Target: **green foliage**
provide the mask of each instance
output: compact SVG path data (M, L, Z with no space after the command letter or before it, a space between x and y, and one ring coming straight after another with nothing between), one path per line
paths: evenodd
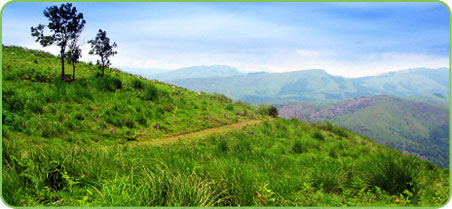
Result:
M268 115L272 117L278 117L278 110L275 106L271 105L259 105L258 110L259 113L261 114Z
M154 85L150 84L149 86L148 84L144 90L142 97L144 100L148 100L153 101L157 100L160 95L159 91Z
M302 142L301 142L297 140L297 142L296 140L292 147L292 151L295 153L303 153L301 152L305 151L305 146L303 146Z
M277 118L269 120L267 115L259 114L254 107L240 102L227 102L222 96L191 92L174 86L142 79L144 89L137 89L130 85L137 77L112 69L112 74L102 78L95 77L96 69L84 62L78 64L78 79L70 83L55 79L50 82L37 82L21 78L22 68L33 64L45 74L52 74L52 69L58 68L58 59L50 55L15 47L3 47L3 65L10 66L6 73L17 77L10 80L3 80L2 140L2 195L7 203L16 206L120 206L124 207L141 206L343 206L437 206L444 203L448 197L449 171L422 160L402 154L345 130L347 137L342 137L340 129L330 124L314 124ZM196 137L181 138L160 146L153 146L154 140L159 141L164 137L197 131L209 127L216 127L251 119L265 121L234 131ZM151 85L159 96L142 99L146 91ZM248 113L242 116L234 113L239 110ZM316 133L321 133L325 140L320 140ZM387 178L392 175L399 183ZM40 53L37 65L33 61ZM385 185L395 184L394 188ZM36 102L40 107L31 105Z
M64 74L64 60L66 51L66 47L69 41L76 42L75 40L79 37L83 29L86 22L83 17L83 13L78 13L76 8L72 7L72 3L61 4L60 7L55 6L47 7L44 11L44 15L49 21L47 28L54 34L50 35L44 35L44 31L45 25L40 24L36 27L31 27L31 35L36 38L36 42L39 42L42 46L46 47L55 44L61 48L61 58L62 74ZM79 52L76 59L75 53L71 53L70 61L77 61L80 54ZM75 45L71 45L74 47L71 50L72 52L79 51Z
M133 79L132 82L132 87L135 89L140 90L144 89L145 85L144 82L140 81L142 80L137 79Z
M320 131L317 131L313 133L312 137L320 141L325 141L325 137L324 136Z
M327 140L321 143L316 139L303 138L318 130L314 125L274 118L274 121L246 127L241 130L219 135L213 135L194 141L181 142L164 146L129 146L116 143L112 147L94 143L90 144L67 142L36 144L18 144L18 140L4 139L3 161L4 165L4 197L7 202L14 205L105 206L260 206L437 206L448 199L448 171L411 156L406 156L370 141L365 146L356 142L364 139L356 135L344 140ZM337 157L328 157L328 150L336 146ZM300 145L302 152L280 152ZM350 153L361 153L354 158L347 157L340 145ZM11 192L12 188L20 188L14 196ZM362 149L374 151L362 154ZM286 130L306 130L302 132Z
M364 168L365 177L369 184L373 185L385 190L391 194L398 194L403 192L407 190L412 193L418 192L417 184L419 176L419 162L413 157L404 157L396 155L393 153L386 152L382 152L377 154L367 163Z
M114 92L117 90L123 89L122 88L122 82L119 78L115 77L107 77L103 78L95 78L96 82L95 84L99 90L103 91L107 91Z
M97 64L99 65L102 70L102 72L101 76L103 77L105 68L110 66L111 65L110 61L110 57L114 56L118 52L113 49L117 47L117 45L114 41L113 44L110 44L110 40L107 36L106 31L99 29L99 30L94 39L88 41L88 42L91 46L91 51L90 49L89 54L99 55L100 59L101 60L97 60Z
M329 132L334 132L343 138L349 137L351 131L361 134L373 140L404 152L411 153L421 156L442 167L449 167L449 109L438 106L434 106L423 102L418 102L392 96L382 95L370 97L363 97L324 106L309 104L288 104L279 106L285 117L296 117L301 120L316 121L327 120L331 122L319 123L318 127ZM332 123L347 129L333 128ZM304 113L300 115L300 108L304 109Z

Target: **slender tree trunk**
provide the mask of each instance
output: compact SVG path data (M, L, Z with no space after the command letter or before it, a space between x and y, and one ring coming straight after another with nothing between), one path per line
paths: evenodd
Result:
M104 77L104 73L105 63L103 58L101 58L101 62L102 72L102 77Z
M73 64L73 80L75 80L75 62L71 63Z
M62 48L61 52L61 56L62 70L62 75L61 76L63 81L64 79L65 70L64 67L64 51Z

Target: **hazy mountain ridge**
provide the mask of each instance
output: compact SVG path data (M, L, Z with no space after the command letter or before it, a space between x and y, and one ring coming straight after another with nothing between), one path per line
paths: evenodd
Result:
M177 69L161 73L150 75L145 76L150 79L154 79L164 81L192 78L220 77L224 77L238 75L244 75L236 69L232 67L225 65L216 65L206 66L203 65L199 66L194 66L182 68Z
M364 96L372 96L382 94L388 94L397 96L408 97L430 94L436 94L449 95L449 70L446 68L430 69L426 68L418 68L387 73L375 76L370 76L358 78L348 78L331 75L323 70L305 70L282 73L272 73L239 75L227 77L203 78L193 78L174 80L168 82L170 83L187 88L191 90L225 94L225 95L237 100L254 103L278 103L290 101L324 102L336 102L348 99Z

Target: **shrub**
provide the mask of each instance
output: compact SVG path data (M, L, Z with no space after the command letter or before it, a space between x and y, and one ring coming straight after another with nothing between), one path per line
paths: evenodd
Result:
M43 107L43 105L39 102L37 101L39 100L29 100L26 104L26 109L27 109L34 113L38 114L42 114L44 112Z
M3 109L2 116L2 124L10 126L12 130L19 131L21 131L23 128L24 130L24 122L25 122L24 118L19 115L12 113L7 110Z
M278 110L275 106L269 105L260 105L258 108L258 113L262 114L263 115L268 115L272 117L277 117L278 115Z
M218 145L218 149L223 152L225 153L228 152L229 149L227 141L223 139L220 139Z
M305 152L305 148L301 142L302 141L295 141L295 142L292 147L293 148L291 148L294 153L298 153L298 154L303 152L304 150Z
M322 162L318 162L315 167L313 171L313 185L324 190L324 191L332 193L337 193L342 191L344 187L346 187L348 180L348 173L347 169L344 169L343 164L336 161L326 161Z
M130 117L125 116L127 117L123 117L123 121L122 122L126 127L131 128L135 128L136 126L135 121L129 116Z
M122 80L116 77L109 77L107 76L105 77L96 78L96 85L99 90L106 91L114 92L117 90L122 89Z
M137 116L136 120L140 125L147 126L148 124L148 122L146 118L143 114L137 114Z
M3 94L2 98L5 105L5 108L9 109L12 112L22 112L24 109L28 99L27 96L19 92L15 92L14 90L7 90L3 92Z
M113 77L111 77L111 82L114 88L117 89L122 89L122 82L119 78Z
M142 95L142 99L147 100L156 101L159 97L159 92L157 88L153 85L149 84L151 85L147 85Z
M224 95L220 94L214 94L210 96L212 97L210 98L212 98L219 101L224 103L228 103L232 102L232 100Z
M233 111L234 109L234 108L233 104L228 104L225 108L226 110Z
M413 193L416 193L416 187L415 183L418 177L419 164L413 156L397 156L388 152L383 152L372 156L370 160L366 163L363 169L364 178L368 183L370 188L375 188L375 186L385 190L391 194L399 194L407 190Z
M327 131L332 132L334 128L334 127L330 122L326 121L323 122L314 124L316 125L315 126L325 131Z
M324 141L325 139L324 135L319 131L315 131L312 136L314 138L319 140L320 141Z
M132 82L132 87L135 89L139 90L143 90L145 86L143 82L142 81L138 79L134 79Z
M350 136L348 135L347 131L342 128L336 127L334 127L333 132L342 137L347 138Z
M272 117L277 117L278 115L278 109L274 106L269 106L268 111L268 115Z

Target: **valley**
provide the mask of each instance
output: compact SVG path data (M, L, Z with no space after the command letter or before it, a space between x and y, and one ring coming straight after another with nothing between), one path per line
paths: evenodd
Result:
M284 118L296 118L305 121L321 121L325 120L342 127L346 128L369 138L377 142L402 151L407 154L413 154L424 159L427 159L442 167L449 167L449 109L444 107L440 107L421 102L409 100L398 97L384 95L369 97L361 97L336 103L331 105L321 105L317 106L313 105L300 103L296 104L279 104L280 116Z

